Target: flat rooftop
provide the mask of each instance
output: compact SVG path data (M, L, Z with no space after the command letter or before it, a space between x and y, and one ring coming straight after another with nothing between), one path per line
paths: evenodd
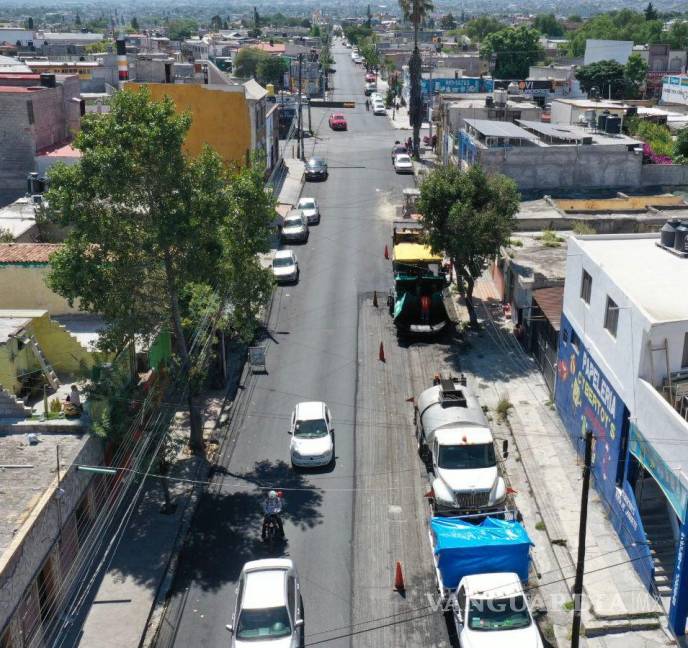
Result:
M630 234L624 235L582 236L576 238L579 245L592 261L597 264L624 293L629 301L645 313L650 321L657 323L679 321L688 321L688 302L685 297L688 284L688 258L681 258L657 246L660 234Z
M80 429L74 433L52 433L39 435L39 443L31 446L25 433L0 433L0 466L14 466L10 468L0 468L0 499L2 503L0 510L0 561L25 522L39 503L43 494L56 480L56 453L59 446L61 466L68 466L75 461L84 445L88 442L89 434Z
M566 273L566 241L562 241L558 246L552 247L544 245L537 237L541 234L533 235L513 235L511 239L521 242L521 246L511 246L510 251L511 264L519 275L526 277L540 278L550 281L564 280Z
M26 326L31 322L31 318L29 317L22 316L18 314L14 316L4 316L0 313L0 344L4 344L10 336L15 334L19 330Z
M16 240L18 238L36 226L35 215L35 206L28 198L23 197L4 207L0 208L0 228L9 231Z

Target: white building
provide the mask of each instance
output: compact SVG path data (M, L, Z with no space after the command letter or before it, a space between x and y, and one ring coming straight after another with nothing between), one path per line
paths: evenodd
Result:
M22 47L26 47L32 44L35 38L35 34L33 30L16 27L0 27L0 43L5 42L14 45L18 44Z
M584 65L606 60L613 60L625 65L633 50L633 41L602 40L598 39L587 39L584 57Z
M555 404L576 446L583 431L591 428L595 437L593 470L596 488L610 509L610 516L638 572L648 587L655 587L664 601L674 633L684 635L688 606L688 559L682 549L688 539L688 302L688 258L658 246L660 238L656 233L573 237L569 241L555 395Z

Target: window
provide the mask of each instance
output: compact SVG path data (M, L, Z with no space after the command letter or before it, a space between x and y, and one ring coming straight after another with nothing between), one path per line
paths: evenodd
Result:
M684 333L684 341L682 359L681 368L688 368L688 333Z
M592 279L591 275L584 269L582 272L581 288L580 297L585 303L590 304L591 297Z
M287 581L287 593L288 601L287 601L290 613L292 620L296 620L296 589L295 578L292 576L288 576Z
M606 306L604 322L604 328L610 332L612 336L616 337L618 324L618 314L619 310L617 304L608 296Z
M28 121L30 125L34 124L34 112L33 105L32 101L27 101L27 109Z

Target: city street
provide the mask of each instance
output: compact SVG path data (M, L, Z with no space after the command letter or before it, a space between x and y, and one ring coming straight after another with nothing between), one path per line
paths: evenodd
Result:
M298 285L276 288L270 316L266 375L250 376L240 390L231 425L231 439L222 446L212 484L202 498L180 564L157 646L226 646L230 638L224 626L231 621L237 577L245 561L270 556L260 540L262 487L273 486L285 491L286 509L283 515L288 542L282 554L293 559L299 571L305 611L306 645L346 646L359 643L351 640L354 561L353 528L354 517L356 388L359 359L357 338L360 296L390 286L389 266L383 253L403 187L414 185L412 177L395 175L390 159L390 147L402 134L392 128L388 119L365 111L362 68L351 63L349 51L338 45L333 49L336 65L334 99L357 101L357 108L345 110L350 130L333 133L326 124L330 109L312 109L314 138L306 139L306 156L316 153L328 160L330 173L326 182L306 183L302 194L319 200L323 221L312 228L309 243L295 247L302 273ZM289 463L289 418L295 403L307 400L326 400L334 416L336 465L329 471L295 474ZM365 610L368 620L376 617L375 610Z

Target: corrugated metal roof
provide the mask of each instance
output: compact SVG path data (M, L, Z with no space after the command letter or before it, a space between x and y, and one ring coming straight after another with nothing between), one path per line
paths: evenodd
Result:
M537 304L554 329L558 332L560 331L561 318L563 307L564 286L557 286L538 289L533 291L533 299Z
M464 122L486 137L496 137L518 139L534 140L537 138L534 135L522 128L510 122L505 122L489 120L475 119L465 119Z

